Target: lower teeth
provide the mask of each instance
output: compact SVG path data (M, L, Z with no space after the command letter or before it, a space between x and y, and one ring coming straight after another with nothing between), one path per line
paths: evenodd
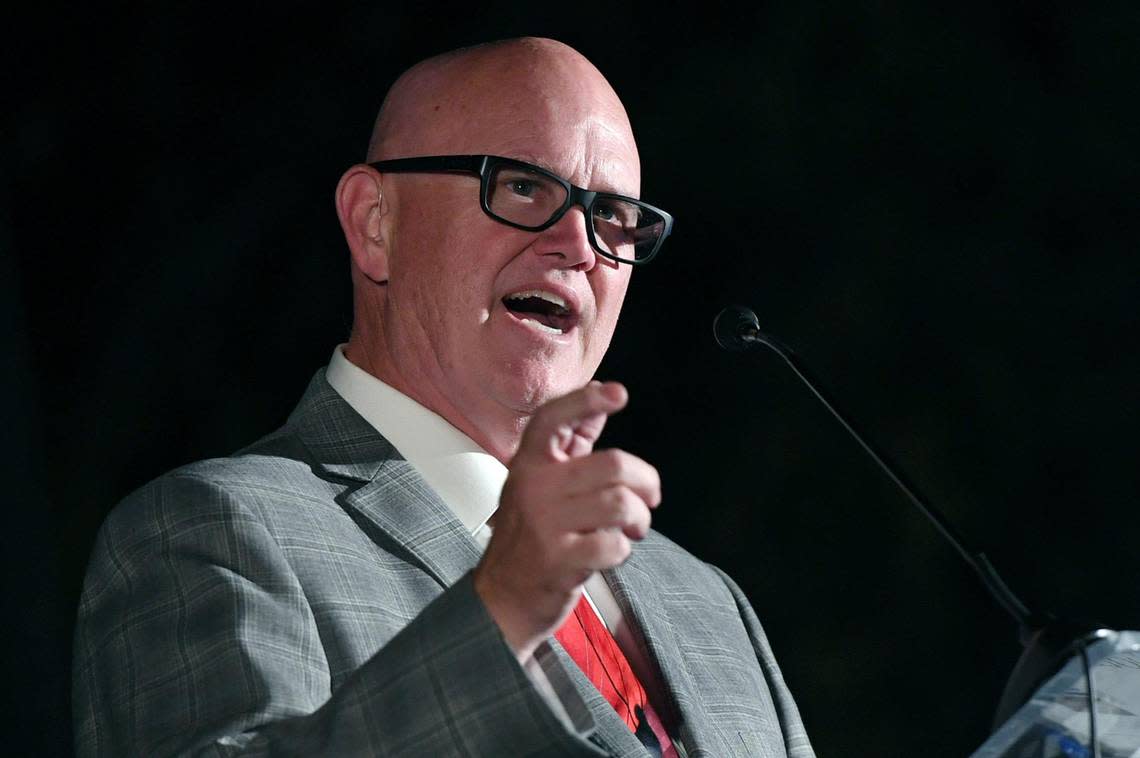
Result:
M527 318L520 319L525 323L530 324L545 332L552 334L563 334L562 330L554 327L548 326L540 322Z

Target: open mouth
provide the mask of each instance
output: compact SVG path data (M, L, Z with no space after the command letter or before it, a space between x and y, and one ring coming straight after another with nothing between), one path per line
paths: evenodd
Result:
M523 322L527 322L541 331L552 334L564 334L574 326L576 318L563 298L549 292L537 290L526 290L507 295L502 300L505 307Z

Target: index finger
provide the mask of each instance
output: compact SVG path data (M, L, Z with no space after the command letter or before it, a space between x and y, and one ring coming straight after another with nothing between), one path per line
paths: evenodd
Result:
M599 436L604 426L605 417L622 409L628 401L628 393L622 384L615 382L591 382L586 386L555 399L540 407L531 417L521 440L517 456L549 456L551 451L570 446L568 436L579 436L587 446L592 446Z

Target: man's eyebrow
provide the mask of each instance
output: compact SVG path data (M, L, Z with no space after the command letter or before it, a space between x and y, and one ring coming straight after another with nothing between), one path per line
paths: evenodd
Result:
M533 154L521 151L517 152L513 152L509 155L502 155L504 157L529 163L552 173L569 181L569 179L545 160ZM593 186L585 188L588 189L609 194L620 195L624 197L630 197L637 198L639 194L626 191L610 186L602 187Z
M505 155L502 157L507 157L512 159L529 163L559 176L563 176L559 171L546 161L535 155L523 152L515 152L510 155Z

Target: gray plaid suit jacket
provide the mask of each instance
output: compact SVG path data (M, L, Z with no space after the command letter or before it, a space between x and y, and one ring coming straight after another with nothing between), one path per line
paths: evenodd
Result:
M413 468L329 386L321 370L284 427L232 457L195 463L162 476L121 502L101 528L89 566L76 631L73 691L77 752L82 756L248 755L517 756L646 756L646 751L553 639L536 655L572 723L556 716L517 662L473 590L470 572L481 554L475 542ZM756 615L731 579L653 532L607 580L628 619L634 620L669 697L663 714L675 720L690 756L811 757L811 747Z

